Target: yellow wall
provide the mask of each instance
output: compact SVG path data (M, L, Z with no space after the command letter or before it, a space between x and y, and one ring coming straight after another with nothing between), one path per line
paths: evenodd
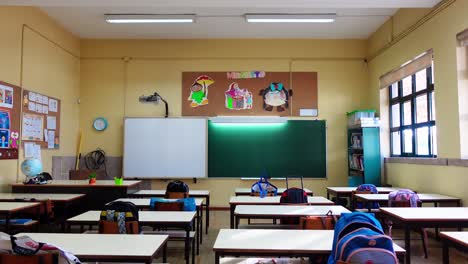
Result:
M181 76L183 71L223 71L259 69L267 71L289 71L290 64L293 71L318 71L319 92L319 119L327 119L328 131L328 149L327 153L328 165L328 180L306 180L306 187L312 189L318 194L324 195L326 186L341 186L347 184L346 121L345 111L367 106L365 93L367 82L367 70L363 61L366 50L365 41L357 40L174 40L83 40L81 44L82 48L80 121L84 130L84 140L83 151L87 152L100 147L112 156L122 156L122 122L124 116L162 116L164 107L150 104L141 104L137 101L139 96L157 91L168 101L171 116L181 116ZM213 192L212 204L226 207L235 187L249 187L252 182L235 179L205 179L190 187L209 189ZM97 115L109 118L109 128L100 134L91 128L92 121ZM167 183L162 181L153 181L153 188L165 188ZM126 63L121 57L134 57ZM283 181L277 185L284 186Z
M386 93L379 91L379 77L390 70L397 68L402 64L429 49L434 49L435 100L437 129L438 155L442 158L460 158L460 132L458 98L457 63L456 50L457 46L456 34L468 28L468 1L458 0L439 13L420 27L378 56L369 62L369 91L372 106L380 109L385 124L388 120L386 116L388 104L385 99L380 100L380 95ZM434 192L453 195L463 198L464 202L468 202L468 193L466 187L468 168L458 167L393 164L386 164L387 179L391 184L415 189L421 192ZM369 40L368 47L377 47L392 37L383 26ZM389 139L388 134L382 136L382 144L384 153L388 154L388 143ZM411 16L412 12L406 12L401 16Z
M0 34L3 38L0 42L0 80L16 85L20 85L29 90L35 91L59 98L62 102L61 129L61 143L60 150L42 150L42 157L45 171L51 171L52 155L73 155L75 151L78 126L79 109L76 101L79 96L79 81L80 61L78 57L80 53L80 43L78 39L63 29L56 23L36 8L24 7L8 7L0 6ZM18 168L16 160L0 160L0 187L2 191L9 190L8 184L17 181ZM22 48L21 50L22 34L24 37L23 70L21 68ZM20 173L19 181L24 180ZM24 75L21 81L21 69ZM26 25L23 35L23 25ZM24 153L20 151L20 158ZM23 161L22 157L19 162Z

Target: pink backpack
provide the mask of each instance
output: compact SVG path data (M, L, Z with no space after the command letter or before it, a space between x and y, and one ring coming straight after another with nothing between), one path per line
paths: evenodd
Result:
M388 204L389 207L392 207L394 201L409 201L411 207L418 207L419 197L416 193L411 190L407 189L403 189L401 190L395 191L390 193L389 195Z

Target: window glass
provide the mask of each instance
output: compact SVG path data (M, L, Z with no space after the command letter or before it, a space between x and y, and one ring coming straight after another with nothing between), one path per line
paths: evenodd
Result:
M416 154L419 155L429 155L429 128L427 127L416 128Z
M399 127L400 125L400 104L395 104L393 105L392 106L392 123L391 127Z
M416 91L418 91L423 90L427 88L427 80L426 69L424 69L416 73Z
M413 151L413 142L412 137L413 139L413 131L410 129L405 129L407 130L403 130L403 152L406 153L412 153Z
M395 83L391 85L391 97L392 99L398 97L398 83Z
M437 131L436 126L432 126L434 127L431 127L431 132L432 138L431 136L432 142L431 140L432 144L432 151L433 155L437 155L438 152L437 147Z
M428 120L428 108L427 110L428 102L428 98L427 94L424 94L417 97L416 98L416 123L418 123L427 122Z
M431 95L431 120L434 121L436 120L435 102L434 92L432 92Z
M400 136L400 132L398 131L392 133L392 150L394 155L401 155L401 147Z
M403 97L408 95L412 93L412 76L408 76L402 80L402 95Z
M407 101L403 103L403 125L411 125L412 121L410 120L412 120L411 115L412 117L411 105L411 101Z

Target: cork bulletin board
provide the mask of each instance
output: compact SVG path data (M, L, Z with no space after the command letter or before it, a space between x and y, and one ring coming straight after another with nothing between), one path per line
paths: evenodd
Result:
M182 116L189 116L299 116L300 109L318 109L318 95L317 72L268 72L256 71L254 72L182 72Z
M23 142L33 142L41 146L41 148L55 149L59 149L60 143L60 126L61 102L59 99L31 91L24 90L23 95L23 103L22 130L21 137Z
M19 137L21 117L21 88L17 86L4 82L0 81L0 159L18 159Z

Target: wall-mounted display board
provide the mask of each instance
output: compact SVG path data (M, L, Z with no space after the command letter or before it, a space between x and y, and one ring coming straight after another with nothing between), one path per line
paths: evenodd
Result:
M267 170L270 177L284 177L290 175L298 175L311 178L326 178L326 122L314 120L288 120L285 124L225 124L208 121L208 177L232 177L239 178L250 177L257 178L261 176L264 170Z
M22 129L21 138L24 143L33 142L39 145L43 148L54 149L59 149L60 143L60 126L61 102L59 99L31 91L24 90L22 103L23 103Z
M182 72L182 116L300 116L301 109L310 110L301 112L317 112L318 104L317 72L270 72L254 71L252 72Z
M18 154L20 129L21 97L21 88L11 84L0 81L0 159L18 159Z

